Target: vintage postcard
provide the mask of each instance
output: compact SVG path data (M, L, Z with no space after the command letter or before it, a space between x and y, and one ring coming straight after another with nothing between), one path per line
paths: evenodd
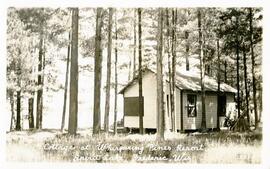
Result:
M11 167L16 162L16 168L27 163L44 164L84 164L88 166L100 164L112 167L144 164L161 166L165 164L179 167L212 164L221 165L225 168L227 164L269 168L266 155L269 154L269 134L265 134L270 125L263 124L268 122L266 93L267 75L267 53L267 18L264 6L259 4L226 4L222 5L203 3L192 5L188 3L166 3L161 1L159 5L147 2L145 6L142 2L121 5L121 1L112 3L106 1L86 4L71 1L66 3L61 2L48 5L41 3L25 4L12 2L5 4L3 21L5 28L3 32L3 72L1 85L4 115L2 119L3 145L5 152L1 152L6 168Z

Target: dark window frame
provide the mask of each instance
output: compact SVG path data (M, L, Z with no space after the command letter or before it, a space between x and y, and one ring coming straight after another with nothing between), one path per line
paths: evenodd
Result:
M187 113L188 117L197 117L197 95L195 94L187 94ZM194 101L192 101L193 103L193 104L189 102L192 100ZM192 114L192 110L194 111Z
M227 103L227 99L226 95L222 95L218 96L218 115L222 117L222 116L226 116L226 112L227 106L226 108Z
M124 116L139 116L139 97L124 97ZM144 97L142 97L143 113L143 117L144 115Z

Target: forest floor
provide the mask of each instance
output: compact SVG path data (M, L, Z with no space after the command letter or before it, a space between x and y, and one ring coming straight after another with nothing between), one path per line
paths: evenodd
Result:
M155 134L148 134L144 135L134 134L120 134L115 136L102 134L93 138L90 129L80 129L77 136L70 136L63 134L58 130L50 129L45 129L38 131L30 131L8 132L6 139L6 157L7 161L32 162L89 162L93 163L100 162L106 163L107 162L113 163L117 162L150 163L156 162L169 163L219 163L230 164L249 163L256 164L261 163L262 132L250 132L240 133L228 131L213 132L207 133L167 133L165 135L166 140L157 142Z

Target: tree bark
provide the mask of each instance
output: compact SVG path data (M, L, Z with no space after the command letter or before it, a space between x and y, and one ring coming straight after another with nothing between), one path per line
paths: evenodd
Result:
M136 21L136 11L137 13L136 8L134 8L134 29L133 27L134 31L134 42L133 57L133 79L136 75L136 55L137 41L136 24L137 24Z
M34 129L34 116L33 112L34 108L33 105L34 107L34 98L32 97L28 99L28 117L29 125L29 129Z
M167 47L166 45L167 51L166 49L167 53L168 67L169 86L169 97L170 99L166 100L169 102L166 104L170 105L170 110L168 107L167 112L168 110L168 115L172 116L171 117L171 119L170 119L172 124L171 125L172 129L174 128L173 125L174 121L173 120L172 113L172 109L171 105L172 106L171 102L172 96L172 79L171 62L171 54L170 47L171 49L170 40L170 36L171 36L170 32L169 15L169 11L167 7L166 12L166 25L167 33L166 31ZM167 121L165 118L165 127L167 127L168 126ZM168 116L164 116L166 117L167 117ZM169 131L169 128L168 129Z
M107 74L106 91L106 95L105 108L104 125L104 129L107 134L109 131L109 120L110 102L110 92L111 74L111 62L112 44L112 38L111 34L112 30L112 21L113 9L111 8L109 8L109 16L108 33L108 42L107 55Z
M172 84L171 103L171 109L172 123L173 123L172 127L172 131L174 132L176 131L175 108L175 76L176 67L175 69L176 63L176 32L175 34L176 30L177 13L177 9L173 9L172 12L172 21L173 25L172 34L172 66L171 79Z
M144 103L143 105L142 86L142 41L141 39L142 33L141 13L142 9L140 8L138 8L138 30L139 46L139 71L139 75L138 79L139 83L139 126L140 134L143 134L144 131L143 126L143 109Z
M227 83L227 61L225 59L224 68L224 82Z
M77 8L73 8L72 11L72 31L71 36L72 34L71 47L71 58L70 77L71 81L70 79L70 91L69 110L69 116L68 133L72 135L75 135L77 131L77 126L78 102L78 27L79 13L79 9Z
M43 122L43 89L45 77L45 70L46 56L45 57L46 46L45 37L43 40L43 55L42 70L42 74L41 78L42 76L41 82L42 86L41 84L42 89L42 93L41 106L42 112L40 116L40 127L42 130Z
M13 91L9 91L10 104L11 108L10 106L11 110L11 116L10 127L10 131L14 130L13 129L13 127L15 119L14 104L14 92Z
M244 64L243 62L244 66L244 77L245 89L245 93L246 107L245 105L246 109L246 113L248 124L249 126L250 122L249 109L249 94L248 85L247 70L247 66L246 59L247 61L246 56L246 50L244 46L243 49L243 58Z
M200 64L200 68L201 84L201 92L202 108L202 119L201 126L202 130L205 130L206 128L206 120L205 103L205 90L204 85L205 81L204 74L205 76L204 63L204 56L203 47L202 36L201 19L201 9L198 9L198 23L199 39L199 52Z
M64 97L63 108L62 117L61 128L61 132L65 131L64 130L65 123L66 111L67 93L68 88L69 74L69 70L70 54L71 33L69 32L68 44L67 53L66 69L65 83L64 92Z
M257 92L256 86L256 82L255 67L255 57L253 47L253 15L252 8L249 8L249 21L250 33L249 38L250 36L250 48L251 52L252 66L252 79L253 95L254 110L255 122L255 129L257 128L258 122L258 118L257 105L257 101L256 96L257 96L256 92Z
M39 59L38 68L38 79L37 86L38 84L37 99L36 122L36 129L41 129L42 127L41 121L43 112L43 85L42 81L43 61L43 53L44 55L43 46L44 40L43 23L45 22L42 22L41 25L42 29L41 27L39 46L39 54L38 61Z
M220 52L219 39L217 39L217 49L218 65L217 79L218 83L218 102L219 104L220 95L220 70L221 72L220 63ZM220 124L219 119L219 112L220 114L219 109L219 105L218 103L217 105L217 127L218 131L220 129L219 122Z
M163 88L163 64L163 51L162 53L163 47L163 33L162 35L163 29L163 11L161 7L158 12L158 32L157 43L158 47L157 54L157 95L157 140L164 140L164 129L165 125L164 112L164 106L163 101L164 97Z
M17 95L16 98L17 96L17 100L16 115L17 113L16 120L16 131L20 131L21 129L21 91L19 91L21 90L17 91Z
M17 89L16 94L17 94L16 97L16 128L15 126L16 131L20 131L21 129L21 72L22 74L21 69L21 61L19 58L18 63L16 69L17 83L17 87L20 89ZM19 54L20 56L21 52L19 49Z
M239 38L237 33L236 37L237 35L236 40L236 48L237 64L237 109L238 119L240 116L240 81L239 66L239 58L240 60L239 51ZM237 29L239 25L238 20L239 22L238 18L239 19L237 15L236 18L236 27Z
M185 31L186 46L185 56L186 62L186 71L189 71L189 41L188 43L189 32L187 31Z
M113 127L114 135L118 134L117 133L117 88L118 84L117 73L117 61L118 57L117 44L118 37L117 36L117 22L116 11L115 14L115 46L114 50L115 54L114 67L114 79L115 83L114 92L114 118Z
M115 72L114 71L115 75L115 83L114 98L114 135L118 134L117 133L117 97L118 99L117 95L118 85L118 80L117 65L118 57L117 42L118 38L117 29L117 20L116 11L115 14L115 60L114 64Z
M102 57L101 38L101 32L103 23L103 19L102 15L103 11L102 8L97 8L96 21L96 28L95 47L95 60L94 73L95 71L94 78L94 101L93 120L93 135L99 134L100 130L100 103L101 87L101 83L102 63Z

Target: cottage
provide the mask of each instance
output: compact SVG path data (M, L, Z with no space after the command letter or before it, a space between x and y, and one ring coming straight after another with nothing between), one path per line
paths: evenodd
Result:
M200 73L186 71L181 72L176 72L175 81L176 81L175 94L174 101L175 99L175 124L172 123L170 109L169 84L167 80L164 85L165 121L166 127L170 128L174 125L177 131L196 130L201 128L202 114ZM225 116L235 111L235 104L234 97L237 90L232 87L221 82L220 89L221 93L218 99L217 86L218 86L217 81L213 78L205 75L205 92L206 96L205 100L206 118L206 127L212 129L217 128L217 124L222 127L224 122ZM146 129L156 129L157 119L157 112L156 99L157 95L156 82L157 84L155 71L146 68L143 72L142 82L143 94L143 105L144 110L143 115L143 127ZM131 128L139 128L138 97L138 82L137 78L133 78L120 92L124 98L124 127ZM219 118L219 125L218 123L217 118Z

